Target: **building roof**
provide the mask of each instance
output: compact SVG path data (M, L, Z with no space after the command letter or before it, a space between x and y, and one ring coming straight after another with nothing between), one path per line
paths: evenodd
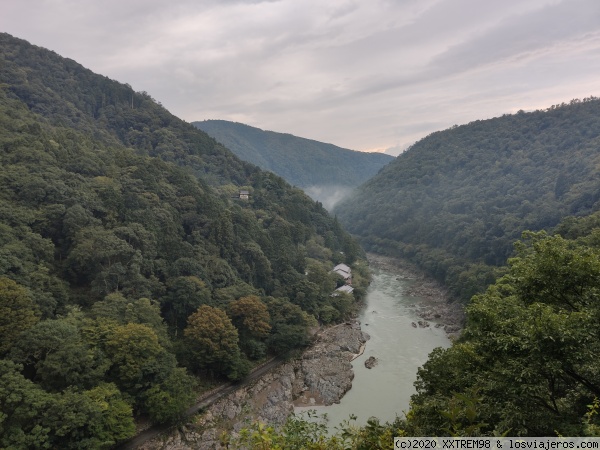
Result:
M345 264L341 263L343 264L339 264L334 267L333 271L340 269L349 273L351 273L351 268Z
M350 267L344 264L338 264L338 265L334 267L333 272L334 272L340 275L344 278L346 279L350 277L351 277L351 271Z
M348 285L344 285L336 289L335 291L345 292L348 293L352 293L354 289L352 286Z

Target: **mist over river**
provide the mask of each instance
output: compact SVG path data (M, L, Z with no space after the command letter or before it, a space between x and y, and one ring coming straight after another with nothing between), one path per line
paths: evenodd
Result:
M363 331L370 335L364 353L352 362L355 376L351 388L338 404L327 406L295 407L296 414L311 408L319 414L327 413L331 429L347 418L352 414L357 415L357 424L365 424L369 417L374 416L383 421L391 421L408 410L410 397L415 391L413 384L416 379L417 369L425 363L430 352L437 347L449 347L451 343L441 325L445 319L443 312L438 319L427 321L428 327L416 327L412 324L425 323L421 317L424 309L432 310L432 299L414 293L419 291L417 284L423 281L401 269L389 264L372 264L373 277L364 306L358 317ZM367 369L364 364L367 359L373 356L378 360L377 365L371 369Z

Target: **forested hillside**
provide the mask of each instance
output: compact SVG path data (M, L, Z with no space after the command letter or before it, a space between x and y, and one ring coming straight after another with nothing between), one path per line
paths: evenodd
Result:
M342 222L350 231L361 236L365 247L376 252L407 257L418 263L449 287L454 296L466 300L494 281L497 267L503 265L513 250L513 242L519 238L522 230L543 230L556 226L563 217L571 215L586 215L600 208L600 99L590 98L529 113L520 113L468 124L432 134L415 144L357 190L354 196L338 206L335 211Z
M5 34L0 34L0 359L0 448L105 448L134 434L134 416L143 415L160 422L176 420L195 396L194 385L199 381L242 377L254 361L307 343L312 324L343 320L355 305L352 296L329 297L332 290L344 281L330 273L335 262L355 263L361 248L321 206L277 176L242 161L201 131L173 116L147 94L134 92L131 87L92 73L75 62ZM248 200L239 199L240 188L252 193ZM354 266L360 296L361 268Z
M239 123L220 120L207 120L192 123L226 146L242 159L281 176L293 185L303 188L310 195L326 204L333 195L341 193L339 189L356 187L373 176L386 164L393 160L392 156L380 153L365 153L341 148L334 145L298 137L292 135L263 130Z

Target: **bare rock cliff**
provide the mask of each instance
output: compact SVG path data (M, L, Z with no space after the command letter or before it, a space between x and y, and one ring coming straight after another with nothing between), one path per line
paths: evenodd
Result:
M298 359L289 362L266 374L255 382L241 388L211 405L204 413L196 415L190 422L165 435L145 443L140 449L157 450L219 449L222 435L235 435L244 427L255 421L259 421L273 425L281 425L293 411L295 406L329 405L338 402L351 387L354 375L350 361L362 351L368 336L360 330L358 323L346 323L322 330L318 335L316 343Z

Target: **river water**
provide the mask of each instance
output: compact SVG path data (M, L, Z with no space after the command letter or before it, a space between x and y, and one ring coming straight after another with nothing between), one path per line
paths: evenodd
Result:
M417 369L427 361L428 355L435 347L450 347L450 342L442 328L435 328L435 322L430 322L431 326L426 328L416 328L411 324L420 320L417 314L419 306L425 301L421 298L408 296L407 292L414 280L402 277L394 269L372 268L373 279L368 291L365 306L358 317L363 331L370 335L364 353L353 361L354 377L351 390L341 399L340 403L329 406L308 407L296 408L295 412L299 413L308 409L316 410L318 414L327 413L330 430L353 414L357 417L356 424L365 424L369 417L375 416L383 422L395 420L396 415L402 416L408 411L410 396L415 393L413 384L416 379ZM373 355L379 363L373 369L367 369L364 364L365 360Z

